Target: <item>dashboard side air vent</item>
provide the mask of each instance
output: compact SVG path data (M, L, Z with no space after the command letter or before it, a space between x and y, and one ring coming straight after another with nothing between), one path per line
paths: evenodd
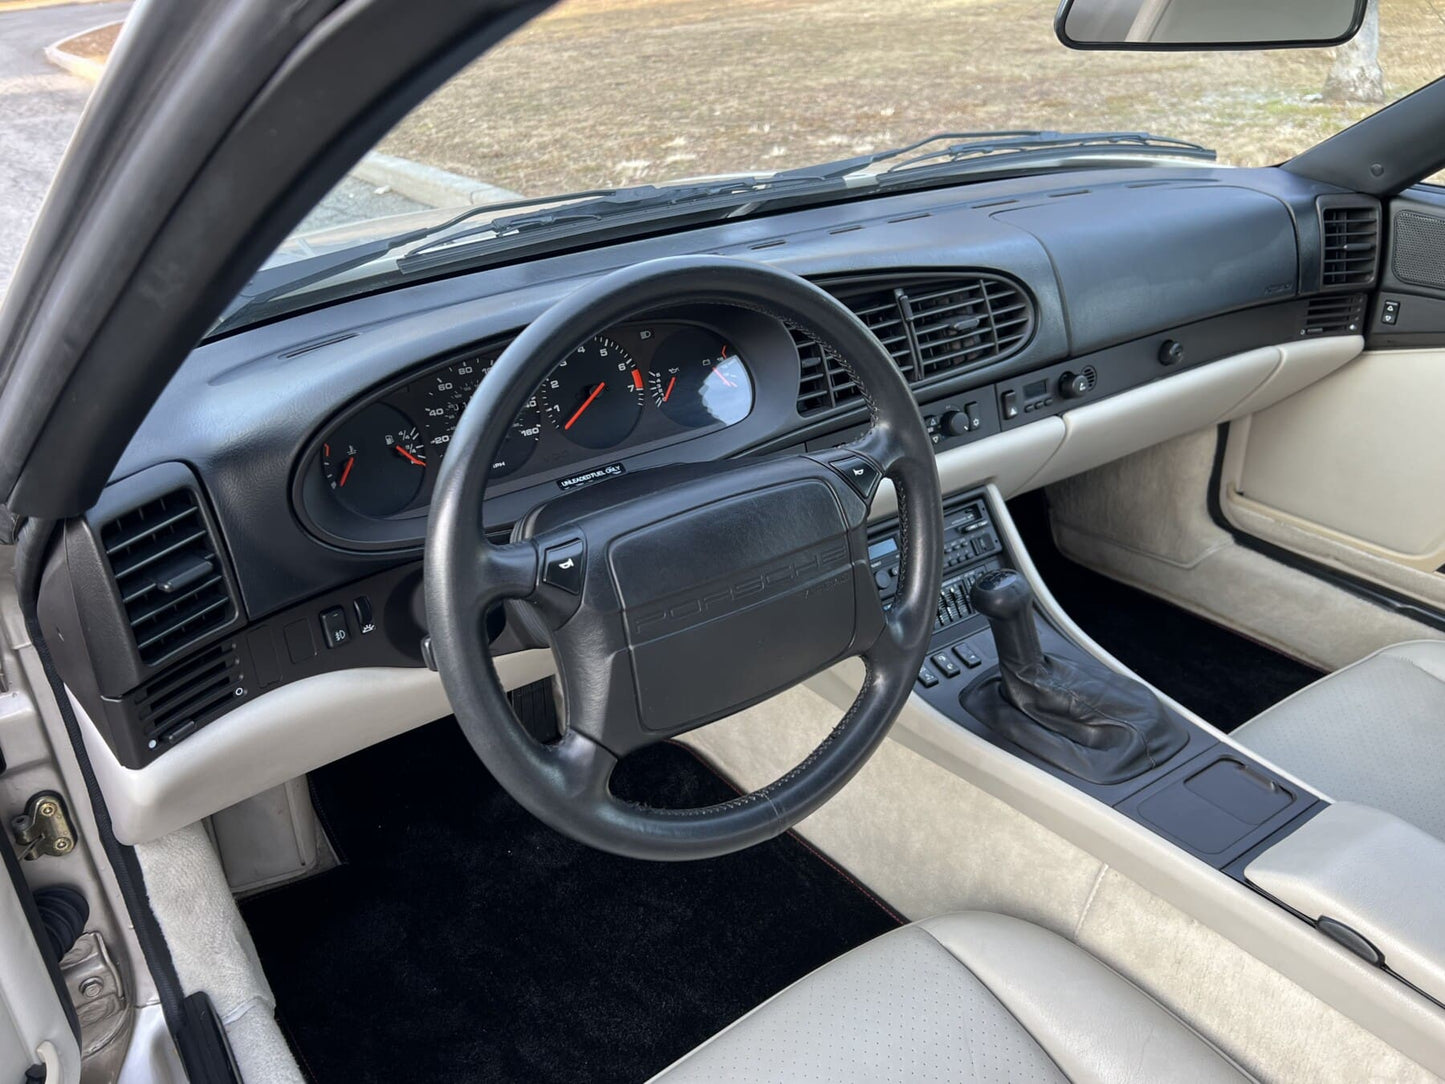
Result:
M237 615L237 606L224 570L222 558L196 491L186 487L170 490L102 523L98 534L139 658L146 667L158 665L227 626Z
M1367 296L1363 294L1314 297L1308 303L1301 332L1302 337L1362 333Z
M241 665L234 642L224 642L204 649L174 665L146 684L136 698L136 716L140 724L142 739L148 748L155 749L174 743L226 711L234 704L242 688Z
M1318 203L1322 236L1322 257L1320 283L1321 289L1348 289L1366 287L1373 284L1376 278L1380 245L1380 208L1373 200L1361 200L1351 197L1322 197Z
M945 374L968 371L1017 353L1031 338L1034 327L1034 306L1021 286L1001 276L986 274L959 275L950 273L824 283L875 335L912 386ZM862 393L844 368L804 331L793 330L801 364L797 409L801 416L813 415L860 399Z

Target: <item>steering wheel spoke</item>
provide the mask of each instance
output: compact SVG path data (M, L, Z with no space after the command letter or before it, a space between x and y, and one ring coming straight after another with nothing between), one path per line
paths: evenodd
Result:
M538 583L540 558L537 546L530 540L499 545L483 541L477 548L469 575L470 589L467 593L469 608L476 614L480 615L501 601L525 599L534 594Z

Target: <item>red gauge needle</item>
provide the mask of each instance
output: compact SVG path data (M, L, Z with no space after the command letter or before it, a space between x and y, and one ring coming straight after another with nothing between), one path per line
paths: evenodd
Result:
M674 375L670 380L664 393L662 400L663 402L667 402L675 385L676 378Z
M732 382L718 367L711 368L711 374L716 376L727 386L731 388L738 386Z
M605 382L598 384L564 425L564 431L569 430L579 419L585 411L604 389L606 385Z
M426 464L425 460L416 456L401 445L394 445L395 449L406 459L413 464L424 467Z
M355 461L355 457L353 456L348 459L338 482L338 487L343 487L346 483Z

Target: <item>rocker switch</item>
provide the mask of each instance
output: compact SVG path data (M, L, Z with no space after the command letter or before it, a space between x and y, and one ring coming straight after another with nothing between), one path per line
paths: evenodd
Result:
M341 607L334 607L320 613L320 621L323 632L323 638L328 648L333 648L345 645L350 639L350 632L347 624L345 612Z

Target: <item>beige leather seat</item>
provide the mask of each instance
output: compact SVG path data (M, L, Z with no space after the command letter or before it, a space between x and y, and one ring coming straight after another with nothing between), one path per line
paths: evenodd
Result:
M1326 677L1257 716L1233 733L1236 740L1332 798L1377 807L1445 840L1445 641L1412 641L1388 647Z
M654 1078L666 1084L690 1082L898 1082L902 1084L984 1081L1209 1082L1248 1079L1232 1062L1146 994L1073 943L1029 923L995 914L970 911L926 920L883 935L801 979Z

